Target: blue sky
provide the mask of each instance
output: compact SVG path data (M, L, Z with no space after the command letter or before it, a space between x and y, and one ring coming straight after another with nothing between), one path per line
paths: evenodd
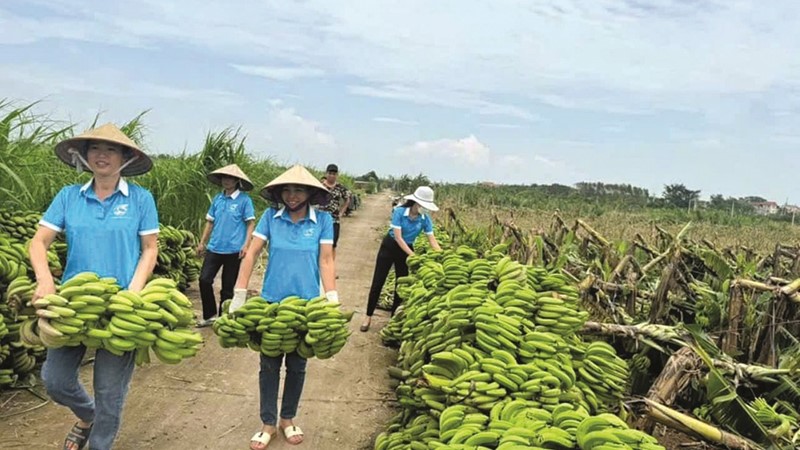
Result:
M133 0L125 2L90 0L2 0L0 8L0 96L23 103L42 100L36 111L85 125L100 111L104 120L123 122L147 108L148 150L161 153L198 150L207 132L242 125L250 152L282 162L322 166L334 160L347 173L424 174L437 181L573 184L580 181L631 183L660 194L664 184L680 182L707 195L760 195L779 202L800 203L797 181L800 170L800 4L794 0L747 1L687 0L420 1L257 1Z

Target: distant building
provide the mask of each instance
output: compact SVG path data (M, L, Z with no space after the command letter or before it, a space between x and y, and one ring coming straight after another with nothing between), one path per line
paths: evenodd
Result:
M800 213L800 206L792 205L784 205L783 209L782 207L784 213L787 214L796 214Z
M489 187L494 188L498 185L496 183L487 181L485 181L479 183L479 186L484 187Z
M772 201L765 202L756 202L751 204L755 209L756 214L763 215L773 215L779 212L780 208L778 204Z

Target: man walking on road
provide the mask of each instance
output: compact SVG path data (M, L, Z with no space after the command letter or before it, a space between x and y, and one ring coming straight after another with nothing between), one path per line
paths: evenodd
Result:
M351 200L351 192L343 185L337 181L338 177L338 166L335 164L329 164L326 169L326 175L321 179L322 183L331 193L331 199L328 204L321 207L321 209L330 213L333 217L334 237L333 243L334 257L340 233L340 219L344 214L348 207Z

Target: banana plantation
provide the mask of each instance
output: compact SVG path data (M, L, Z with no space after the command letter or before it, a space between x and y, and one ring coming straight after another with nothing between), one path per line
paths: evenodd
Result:
M709 239L692 240L691 223L675 234L653 225L651 241L638 234L630 240L610 241L581 219L569 224L554 214L549 230L526 231L497 215L485 226L467 228L450 207L438 222L437 239L448 243L443 252L425 252L426 240L417 240L418 256L409 258L410 275L396 280L404 305L381 333L384 343L398 348L398 361L389 374L398 380L396 395L402 409L376 442L375 448L500 449L642 449L671 448L693 439L724 448L797 448L800 442L800 346L797 339L799 329L800 250L794 245L776 244L772 253L760 254L747 247L717 247Z

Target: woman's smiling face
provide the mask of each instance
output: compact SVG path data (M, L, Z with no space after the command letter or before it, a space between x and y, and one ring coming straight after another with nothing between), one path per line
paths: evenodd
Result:
M309 188L299 185L290 184L282 187L281 192L281 198L283 202L289 210L293 211L303 206L308 201L309 195Z
M91 141L88 146L86 156L89 167L96 176L109 176L118 172L124 161L123 151L121 146L99 141Z

